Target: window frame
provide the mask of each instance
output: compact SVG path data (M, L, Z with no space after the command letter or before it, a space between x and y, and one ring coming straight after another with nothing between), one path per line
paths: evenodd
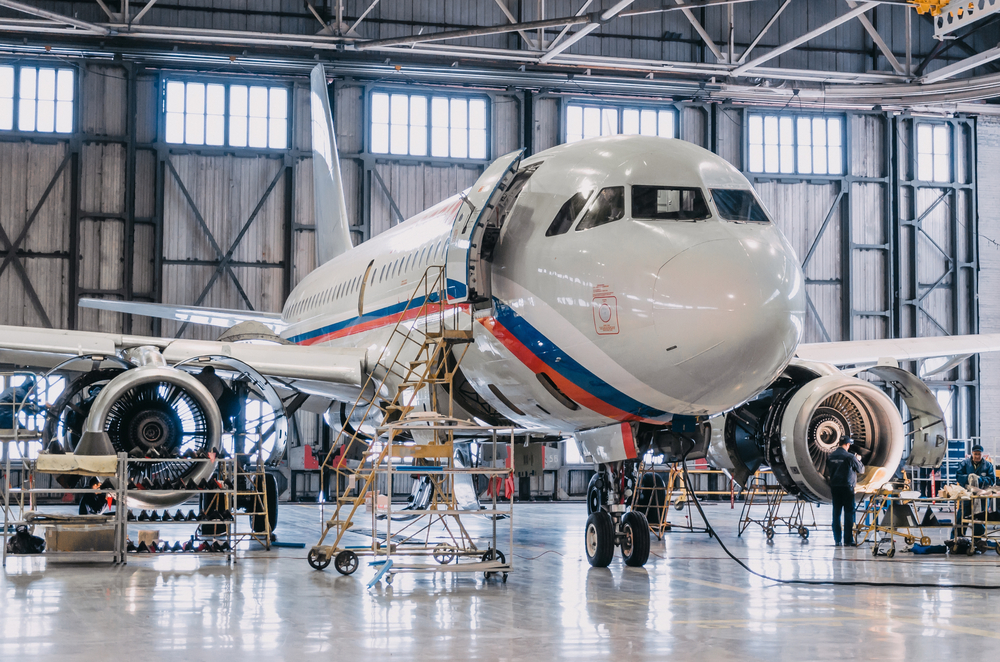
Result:
M14 59L0 62L0 66L11 67L14 72L12 92L12 124L10 129L0 129L0 135L19 136L29 138L39 138L62 140L68 139L72 135L80 133L80 98L82 93L81 80L81 68L75 64L68 64L61 61L56 65L51 61L27 60ZM69 131L63 133L54 129L58 119L54 116L53 124L54 131L40 131L36 128L29 130L19 129L21 72L23 68L42 69L52 69L56 71L57 83L59 70L69 70L73 72L73 93L71 115L71 127ZM37 81L36 82L36 96L34 100L37 104ZM36 127L37 125L37 105L36 106Z
M365 153L379 159L425 163L478 164L487 165L493 162L494 145L493 106L495 99L493 94L477 90L459 91L428 86L428 87L376 83L364 87L364 119L363 148ZM404 94L408 96L423 96L427 98L427 134L426 155L413 155L409 153L409 137L407 141L407 154L393 154L390 147L388 152L375 152L372 148L373 103L372 99L375 94L388 94L390 98L394 94ZM432 156L432 101L434 97L446 98L449 102L453 99L462 99L467 102L474 99L482 99L485 103L485 158L442 156Z
M839 179L849 176L849 118L847 113L842 111L827 112L819 111L795 111L749 108L743 113L742 128L742 155L743 171L746 176L758 179L779 178L808 179ZM837 173L807 173L799 171L798 140L798 122L799 118L808 118L839 119L841 127L841 171ZM794 170L790 172L780 172L780 153L778 171L774 172L752 170L750 166L750 120L752 116L760 116L762 119L771 116L779 118L779 134L780 132L780 118L789 117L792 121L793 142L791 146L793 156ZM829 171L829 151L826 164ZM766 169L766 155L762 166ZM829 148L829 138L825 146ZM779 151L781 145L779 138Z
M296 151L293 144L294 134L294 119L295 87L293 81L268 77L258 77L211 75L199 75L168 71L163 71L158 75L157 135L156 142L164 144L172 150L212 151L230 153L262 153L279 154ZM198 144L183 142L168 142L166 135L167 109L166 89L169 82L190 83L199 83L205 85L220 85L224 87L225 108L222 116L224 137L222 145L213 145L206 142ZM251 87L278 88L284 89L287 93L286 116L286 142L284 148L243 146L230 145L230 106L231 98L230 89L232 85ZM270 115L265 120L270 121Z
M675 102L653 102L631 103L627 101L613 100L601 100L597 102L591 99L567 98L563 100L560 115L560 144L570 144L567 135L569 106L595 107L601 109L614 108L617 112L617 132L609 135L644 135L642 134L623 134L624 110L638 110L640 114L644 110L651 110L657 112L667 110L673 115L673 123L674 135L661 137L678 139L681 134L681 116L680 109Z

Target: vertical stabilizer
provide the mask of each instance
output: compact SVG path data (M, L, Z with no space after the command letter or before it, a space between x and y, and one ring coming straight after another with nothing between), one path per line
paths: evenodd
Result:
M315 235L317 267L352 248L352 244L333 121L329 100L324 65L318 64L311 72L311 113L315 217Z

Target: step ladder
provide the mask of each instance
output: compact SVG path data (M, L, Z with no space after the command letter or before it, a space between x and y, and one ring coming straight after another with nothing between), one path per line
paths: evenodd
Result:
M389 427L386 440L368 439L361 431L362 423L380 417L378 428L383 429L395 422L405 420L418 406L418 398L423 394L431 412L447 411L448 419L454 416L452 380L473 339L472 316L462 314L469 304L449 304L444 266L431 266L424 272L402 310L376 363L347 416L347 421L361 420L357 428L349 431L346 424L332 444L321 466L321 486L329 485L328 502L334 504L334 514L324 522L321 538L309 553L310 564L321 569L344 550L343 536L355 523L356 516L371 494L373 508L377 508L375 489L379 467L386 462L400 427ZM373 535L372 552L378 552L381 542ZM439 402L443 392L447 402ZM448 444L436 444L451 449Z

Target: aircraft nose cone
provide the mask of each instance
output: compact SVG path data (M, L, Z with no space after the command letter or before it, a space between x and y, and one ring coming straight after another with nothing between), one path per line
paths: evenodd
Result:
M718 411L738 405L767 385L785 366L800 339L804 304L801 276L794 254L784 243L732 238L704 242L681 252L662 266L657 275L652 313L657 337L662 344L663 376L671 382L661 386L668 394L692 405L694 411L700 407Z

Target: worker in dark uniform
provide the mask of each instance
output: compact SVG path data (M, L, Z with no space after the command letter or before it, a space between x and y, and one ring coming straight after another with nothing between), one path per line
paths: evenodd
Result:
M997 481L993 464L983 457L983 447L977 444L972 446L971 455L959 464L956 474L956 483L963 488L977 487L983 489L995 485ZM966 527L961 520L969 519L973 512L973 505L971 501L961 501L961 514L956 518L955 537L965 536ZM977 537L985 535L985 525L974 521L974 533ZM981 515L985 519L985 511ZM974 517L977 521L980 517Z
M848 437L844 437L840 442L839 447L830 454L827 461L827 477L831 486L833 518L832 527L836 546L845 546L855 546L854 533L855 490L857 478L865 470L859 455L850 453L848 449L853 441ZM841 526L841 513L843 513L843 530Z

